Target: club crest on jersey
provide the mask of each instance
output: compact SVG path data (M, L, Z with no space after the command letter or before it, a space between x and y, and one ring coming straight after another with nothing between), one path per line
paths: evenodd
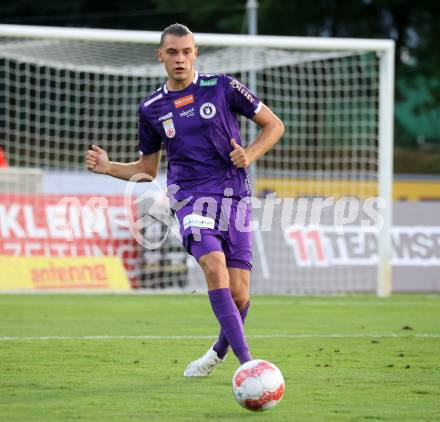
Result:
M203 104L202 104L199 111L202 118L206 119L210 119L214 117L216 113L216 108L214 104L208 102Z
M162 122L163 126L166 136L171 139L172 138L174 138L176 133L175 127L172 119L169 119Z

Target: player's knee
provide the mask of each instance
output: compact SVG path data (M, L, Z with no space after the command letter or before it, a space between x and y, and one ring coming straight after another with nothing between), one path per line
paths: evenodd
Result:
M250 299L249 288L250 282L249 277L249 273L245 271L241 270L234 269L230 269L231 281L230 280L231 289L231 293L235 303L239 310L243 309L246 306Z
M232 292L233 299L238 309L241 310L245 308L250 299L248 291L234 291L236 292Z
M226 267L224 255L221 253L216 252L212 252L202 256L199 260L199 263L202 268L209 283L213 283L221 285L223 288L225 284L228 284L227 270Z

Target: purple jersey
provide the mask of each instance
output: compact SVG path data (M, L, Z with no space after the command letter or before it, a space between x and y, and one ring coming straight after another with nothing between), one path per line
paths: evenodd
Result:
M251 119L261 108L262 102L238 81L226 75L216 75L200 74L196 73L193 82L182 91L168 91L166 84L141 103L139 110L139 152L143 155L151 154L161 149L162 142L164 141L168 160L167 185L178 185L180 189L174 196L178 201L191 196L223 196L225 188L232 188L234 197L240 198L251 195L247 169L238 169L232 163L229 155L232 150L231 139L235 139L237 143L241 144L237 113Z

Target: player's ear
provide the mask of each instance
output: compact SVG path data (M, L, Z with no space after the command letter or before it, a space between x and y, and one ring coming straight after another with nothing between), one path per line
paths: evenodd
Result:
M195 58L197 58L199 50L199 49L196 45L195 50Z
M163 62L163 60L161 48L159 48L156 53L157 54L157 58L159 62Z

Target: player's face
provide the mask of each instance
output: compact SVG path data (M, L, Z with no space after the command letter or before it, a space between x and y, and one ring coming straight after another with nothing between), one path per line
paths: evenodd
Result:
M164 40L163 44L160 49L159 47L158 54L159 61L164 63L169 79L180 83L194 79L193 78L193 65L197 55L197 49L195 45L193 36L190 34L182 37L171 35L167 35Z

